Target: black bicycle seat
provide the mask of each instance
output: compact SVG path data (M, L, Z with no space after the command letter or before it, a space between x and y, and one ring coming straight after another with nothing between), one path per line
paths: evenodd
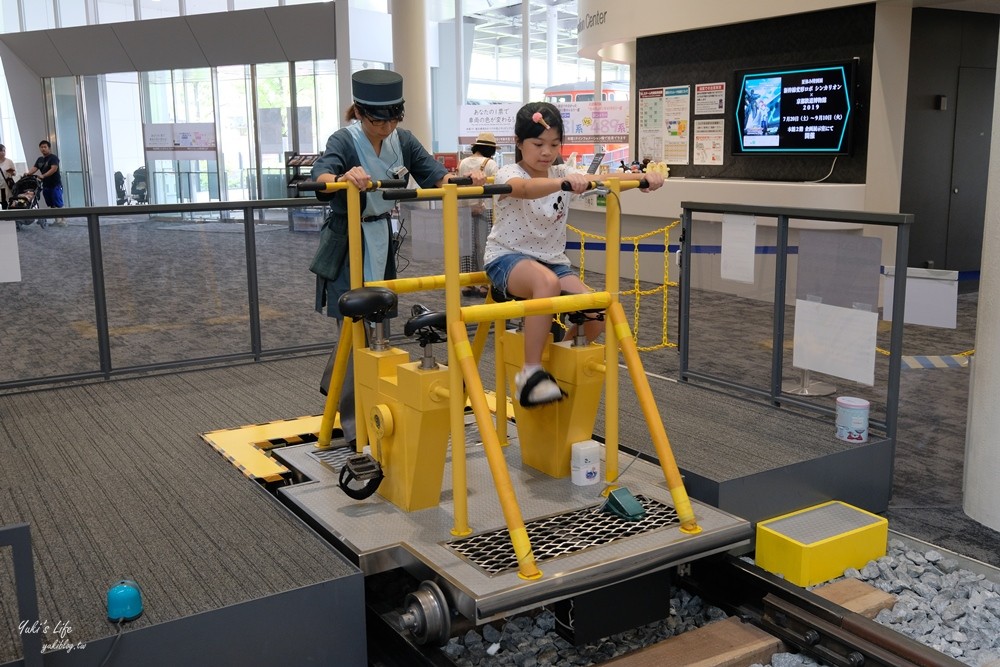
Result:
M394 309L397 303L397 295L389 289L380 287L362 287L345 292L338 300L338 304L341 314L355 321L363 319L373 322L381 322L390 311Z
M404 334L408 337L412 337L418 332L424 329L431 329L443 332L447 332L447 313L443 311L427 311L410 318L406 323L404 327Z

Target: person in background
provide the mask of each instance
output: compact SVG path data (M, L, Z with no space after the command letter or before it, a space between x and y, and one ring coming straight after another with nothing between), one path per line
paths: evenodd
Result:
M394 203L383 199L381 193L362 191L373 181L412 176L421 188L439 187L450 179L447 169L430 155L410 131L398 127L404 116L403 80L397 72L371 69L358 71L352 75L352 103L345 115L347 126L336 131L328 139L324 153L314 164L310 175L318 182L349 182L361 189L362 222L363 272L365 281L395 279L396 271L391 214ZM347 202L346 190L331 193L318 193L319 199L329 202L330 208L321 232L319 248L309 269L316 274L316 310L336 319L339 329L344 322L338 304L340 296L351 289L349 264ZM340 421L345 440L350 443L356 440L353 376L353 364L349 363L339 404ZM325 392L328 387L333 358L332 354L320 387ZM473 174L474 185L485 185L485 177L481 171Z
M459 203L471 208L472 223L471 228L471 246L472 254L461 257L460 272L481 271L485 240L492 222L492 198L483 198ZM498 164L493 160L497 147L495 135L489 132L484 132L479 134L475 141L470 147L472 155L462 160L458 168L458 176L463 177L470 176L477 171L481 171L488 178L497 176ZM485 297L488 291L487 286L468 286L462 290L464 295Z
M494 224L487 240L484 260L486 272L495 289L507 296L528 299L558 296L561 292L582 293L590 291L574 270L565 252L567 220L570 198L586 191L593 177L556 165L563 138L563 123L558 108L548 103L537 102L524 105L515 116L516 163L499 168L495 183L510 185L511 194L499 196L494 207ZM515 377L515 397L523 407L532 407L561 400L564 395L554 378L542 366L542 355L550 330L551 317L546 315L524 317L524 365ZM583 325L588 341L595 340L604 325L595 319ZM645 176L651 191L663 185L663 175L652 173ZM564 180L572 186L572 193L560 190Z
M13 195L13 188L15 181L16 170L13 161L6 156L6 149L4 145L0 143L0 207L7 210L9 202Z
M26 174L38 173L42 179L42 192L46 205L51 208L60 208L64 207L60 168L60 162L58 156L52 153L50 141L42 140L39 144L41 155ZM55 224L66 225L65 220L57 219Z

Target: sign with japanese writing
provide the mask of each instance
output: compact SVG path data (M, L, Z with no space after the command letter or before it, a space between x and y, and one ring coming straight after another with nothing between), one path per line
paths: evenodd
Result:
M564 125L563 143L570 144L628 143L629 138L629 101L606 101L602 102L571 102L554 104L559 109ZM471 144L481 132L492 132L496 137L498 144L515 144L514 127L516 114L522 105L517 103L502 103L482 105L463 105L460 115L459 144Z
M563 117L564 131L564 144L575 144L627 143L629 139L628 101L609 101L607 102L576 102L555 104Z
M514 123L517 112L522 105L517 103L502 103L498 104L474 105L463 105L460 112L459 125L459 144L472 144L481 132L490 132L494 134L499 144L514 144Z
M145 124L143 128L145 152L153 159L175 159L180 160L217 159L216 150L216 132L214 123L168 123L166 124Z

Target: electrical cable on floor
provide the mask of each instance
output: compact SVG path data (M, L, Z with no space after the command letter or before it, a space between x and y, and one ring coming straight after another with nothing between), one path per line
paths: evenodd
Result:
M116 624L116 635L108 652L104 659L100 664L100 667L106 667L108 664L122 636L122 629L123 621L119 620Z
M614 484L624 475L640 456L641 452L637 449L628 463L618 474L615 478L607 482L601 494L604 498L604 501L593 511L600 512L604 510L610 498L610 495L604 495L610 488Z

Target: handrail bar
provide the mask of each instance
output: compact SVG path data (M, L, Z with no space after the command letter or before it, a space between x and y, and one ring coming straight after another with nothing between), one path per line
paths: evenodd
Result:
M772 206L760 206L744 204L693 202L681 201L681 209L710 213L736 213L749 214L767 217L785 217L793 219L895 226L913 224L915 215L906 213L896 214L850 210L776 207Z
M316 206L326 206L326 202L321 202L317 198L289 198L222 202L221 201L171 204L145 204L126 206L81 207L73 208L47 208L16 210L3 210L0 214L0 219L35 219L40 217L65 218L87 217L93 215L100 217L113 216L129 216L146 213L178 213L256 210Z

